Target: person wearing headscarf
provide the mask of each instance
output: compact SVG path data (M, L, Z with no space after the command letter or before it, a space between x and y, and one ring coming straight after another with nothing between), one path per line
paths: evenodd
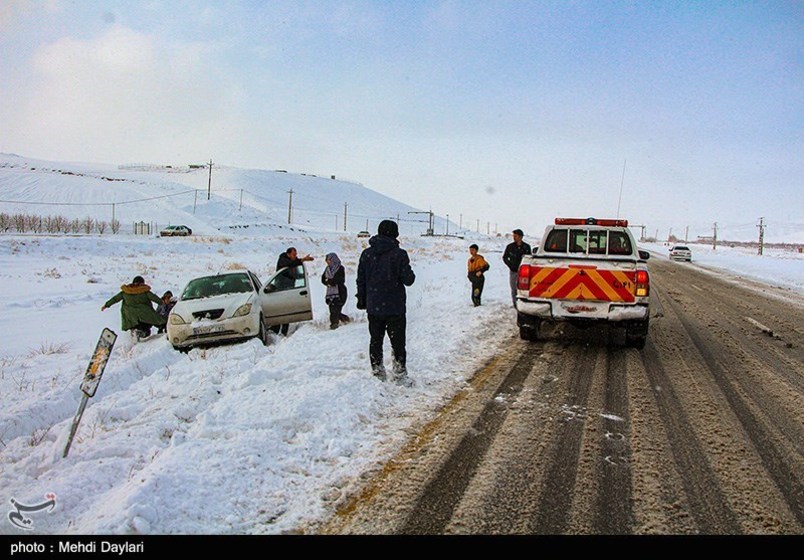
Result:
M325 301L329 307L330 315L330 329L336 329L341 322L347 323L351 319L342 313L342 310L347 301L347 289L345 283L345 270L337 254L333 252L326 255L325 260L327 266L324 271L321 278L322 283L327 287L325 297Z
M111 298L101 307L101 312L122 301L121 311L122 329L129 330L139 338L145 338L150 335L152 326L161 327L166 324L166 318L161 316L154 310L152 303L161 304L162 300L152 292L150 286L146 284L142 276L135 276L131 284L121 286L120 292Z

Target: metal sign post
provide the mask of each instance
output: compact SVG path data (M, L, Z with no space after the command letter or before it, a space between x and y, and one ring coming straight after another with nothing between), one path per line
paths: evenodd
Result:
M117 334L105 327L99 339L83 379L81 386L81 390L84 394L76 414L73 420L69 437L62 458L66 458L78 428L89 398L93 397L101 380L104 371L114 345L117 338Z

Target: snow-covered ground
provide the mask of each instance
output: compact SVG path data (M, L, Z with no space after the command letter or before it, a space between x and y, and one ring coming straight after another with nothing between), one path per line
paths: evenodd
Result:
M4 405L0 417L0 496L37 504L48 491L58 495L58 510L35 518L35 530L47 533L274 533L294 529L325 514L366 473L394 454L416 427L462 386L475 367L491 356L501 339L513 331L513 318L499 243L484 250L491 263L484 307L471 306L463 241L403 238L418 279L408 291L408 365L416 386L410 390L374 379L369 373L367 321L351 302L345 311L356 321L330 332L320 275L325 252L339 252L347 269L350 292L354 295L354 272L362 245L352 236L318 234L312 238L161 239L0 237L0 260L4 289L0 299L4 345L0 361L0 386ZM96 395L90 402L67 460L60 458L81 396L79 385L102 327L119 331L119 306L100 312L101 304L135 274L143 274L156 292L180 289L189 278L233 266L247 266L266 278L280 252L290 243L317 257L311 264L315 321L291 326L290 337L275 337L268 347L255 341L180 354L162 336L136 345L122 332ZM5 522L0 532L16 530Z
M196 201L170 197L145 204L152 221L189 224L199 234L188 238L121 235L60 236L0 234L0 333L3 343L0 353L0 503L39 504L49 492L56 494L56 510L29 514L35 533L79 534L278 533L299 530L329 514L445 403L515 330L506 270L499 257L507 240L476 235L466 239L421 237L422 223L403 221L401 243L409 252L417 280L408 291L408 366L415 385L410 389L378 381L369 374L366 314L353 308L356 262L366 242L355 235L366 223L351 223L348 233L322 223L289 226L277 208L290 188L305 194L308 216L323 215L346 202L371 220L406 212L408 207L356 184L270 172L227 170L227 176L237 189L259 194L239 208L239 197ZM190 278L229 268L249 267L264 279L273 271L278 255L290 245L317 258L310 265L315 320L291 326L289 337L274 337L267 347L256 341L178 353L160 336L138 344L119 331L119 306L101 313L102 304L138 273L157 291L179 291ZM93 168L87 165L47 164L4 155L6 166L0 165L0 199L92 203L158 196L187 188L172 173ZM753 257L725 248L712 255L694 245L694 266L720 267L761 279L767 269L773 282L801 293L804 261L798 254ZM106 326L120 334L97 394L90 401L67 459L61 457L81 395L79 386L100 332ZM325 253L338 252L346 268L351 301L345 310L355 321L334 331L329 330L321 275ZM472 307L465 271L468 244L476 240L490 264L482 308ZM35 211L36 206L10 208L0 204L0 212ZM14 534L20 531L4 520L0 533ZM189 174L181 180L204 183L204 176ZM111 196L109 189L134 189ZM277 201L260 208L260 199ZM133 210L124 219L138 220Z

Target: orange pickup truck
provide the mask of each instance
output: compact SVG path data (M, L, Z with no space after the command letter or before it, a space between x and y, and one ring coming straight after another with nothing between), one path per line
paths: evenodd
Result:
M627 226L627 220L610 220L590 218L556 218L554 225L548 226L539 246L531 256L524 257L519 269L517 296L517 322L521 339L537 340L542 322L568 321L581 327L601 322L624 328L626 345L643 349L648 334L650 278L646 262L650 256L647 252L638 250L633 236Z

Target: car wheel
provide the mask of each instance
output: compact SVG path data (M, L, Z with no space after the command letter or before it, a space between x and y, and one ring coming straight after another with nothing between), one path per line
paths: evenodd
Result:
M260 316L260 321L259 332L258 336L261 342L266 346L269 344L268 335L268 331L265 326L262 314Z

